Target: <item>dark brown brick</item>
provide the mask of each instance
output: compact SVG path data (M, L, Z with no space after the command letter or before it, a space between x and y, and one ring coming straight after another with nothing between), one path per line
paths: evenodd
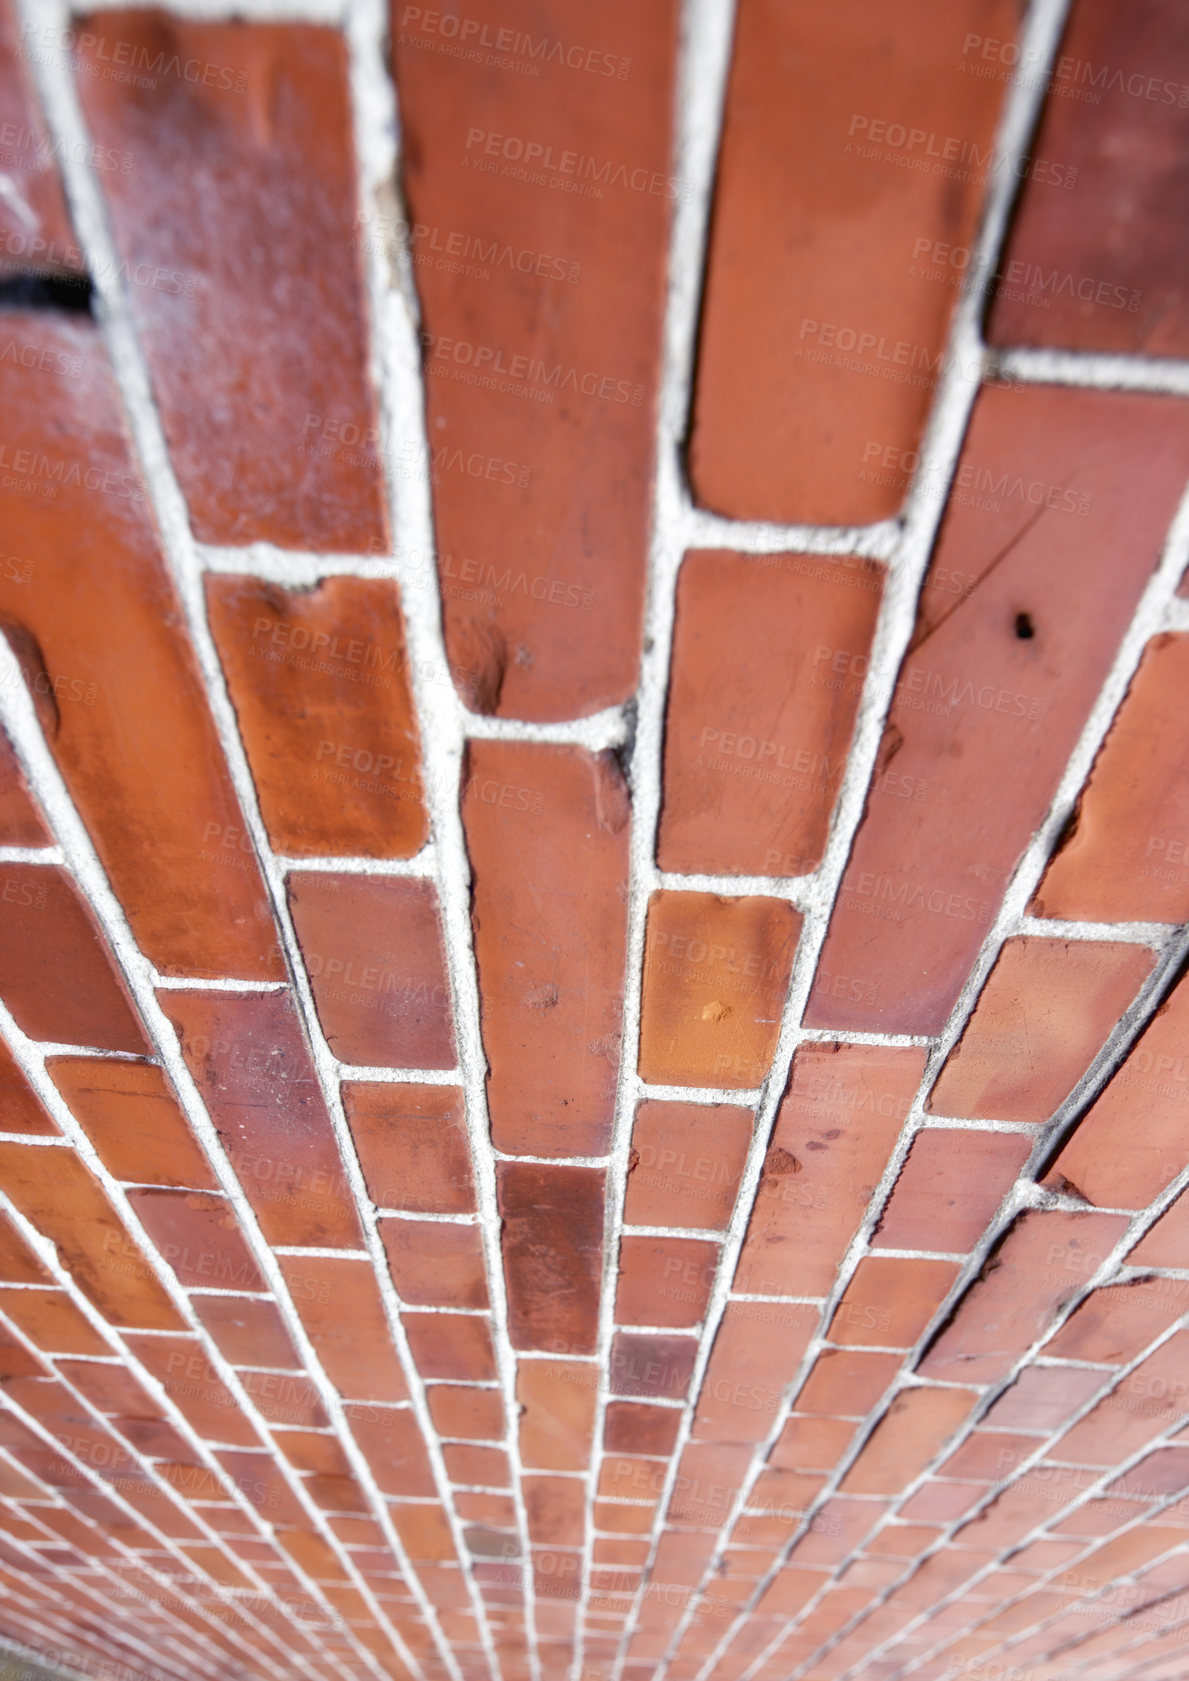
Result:
M603 1247L603 1174L597 1169L557 1165L500 1162L497 1167L500 1210L503 1221L503 1252L508 1294L509 1333L515 1349L541 1348L568 1355L595 1353Z

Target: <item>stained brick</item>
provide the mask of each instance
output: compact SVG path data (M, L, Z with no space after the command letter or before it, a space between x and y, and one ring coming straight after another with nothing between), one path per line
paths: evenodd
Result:
M719 1255L717 1244L669 1238L625 1236L621 1239L615 1313L618 1324L695 1327L702 1319L714 1281Z
M831 1321L829 1336L839 1344L891 1348L908 1348L915 1343L958 1275L957 1263L919 1259L897 1259L869 1256L860 1261Z
M665 736L664 791L657 859L664 870L775 875L805 874L819 863L852 732L881 594L880 568L853 558L811 558L794 554L757 557L723 551L700 551L686 556L680 576Z
M780 1106L735 1280L740 1291L766 1295L825 1296L831 1289L837 1267L863 1219L874 1188L879 1183L919 1083L925 1059L919 1050L833 1044L801 1046L794 1058L788 1093Z
M216 1188L213 1173L187 1124L162 1069L152 1064L103 1059L53 1058L46 1063L48 1071L110 1173L125 1182L185 1187L199 1190Z
M784 1392L800 1364L819 1319L818 1310L806 1305L731 1301L723 1315L706 1370L694 1422L695 1436L730 1442L754 1442L769 1434Z
M519 1349L546 1348L561 1354L590 1354L595 1351L603 1237L603 1175L599 1170L582 1167L503 1162L498 1165L499 1202L503 1223L503 1255L508 1294L508 1325L513 1346Z
M888 1204L872 1238L872 1246L967 1253L974 1247L1031 1153L1031 1140L1018 1134L931 1129L917 1132Z
M200 540L240 545L261 539L286 547L361 551L384 537L375 408L367 377L360 261L352 241L355 197L345 42L336 31L297 24L208 23L134 11L93 13L81 51L80 97L97 141L134 157L134 171L104 173L102 181L122 257L163 269L177 284L128 287L129 303L144 347L167 441ZM128 86L105 79L102 64L122 49L126 56L214 65L218 74L205 81L167 73Z
M1128 944L1024 938L1006 941L956 1048L950 1055L926 1106L935 1113L1037 1123L1047 1120L1084 1073L1152 967L1152 954L1146 948Z
M1123 1365L1135 1359L1148 1345L1183 1316L1185 1309L1184 1292L1175 1288L1180 1281L1155 1278L1142 1278L1092 1292L1046 1347L1046 1353L1061 1358Z
M444 966L435 887L430 882L408 878L298 873L289 876L290 902L322 1027L333 1053L344 1061L369 1066L395 1066L448 1069L455 1063L450 1004Z
M162 994L162 1005L180 1034L183 1052L266 1238L274 1244L358 1248L362 1239L331 1126L290 994L170 991Z
M536 61L530 125L549 179L531 180L501 160L522 156L526 114L524 81L442 51L434 12L407 20L394 5L394 58L406 145L403 183L414 225L413 258L425 329L422 335L447 645L456 680L473 709L524 718L565 718L626 699L634 686L650 503L656 389L671 177L671 107L677 8L669 1L646 10L613 0L600 9L588 70L547 53ZM499 19L513 41L551 40L558 24L535 0L510 0ZM511 249L537 255L520 273L496 261L480 280L473 264L434 256L454 239L474 254Z
M407 1386L393 1344L374 1271L368 1259L282 1256L279 1261L298 1313L329 1378L347 1401L397 1402L407 1399Z
M985 389L976 405L958 470L958 483L1004 483L997 512L953 502L944 521L877 762L877 778L894 758L897 774L928 783L924 800L882 800L871 793L821 957L824 974L853 980L849 993L818 979L806 1017L813 1025L933 1033L943 1025L999 904L1003 888L1046 808L1159 552L1189 457L1189 410L1160 397L1037 387ZM1143 478L1143 508L1134 507L1135 484Z
M346 1084L343 1088L344 1105L370 1196L377 1207L436 1213L468 1213L474 1211L474 1194L461 1091L450 1086L418 1086L402 1082L398 1084Z
M1189 81L1189 31L1180 8L1166 0L1142 0L1122 14L1106 0L1089 0L1072 11L1054 63L1052 90L1035 143L1036 153L1061 160L1076 184L1073 192L1048 192L1035 180L1025 185L992 310L990 332L994 342L1170 356L1189 354L1189 340L1182 320L1185 186L1176 161L1189 139L1183 85Z
M182 1285L250 1291L265 1289L264 1282L249 1251L231 1206L222 1197L196 1192L151 1189L130 1191L130 1203L166 1262L174 1269Z
M646 1399L683 1399L687 1395L697 1353L697 1341L687 1336L627 1332L619 1331L613 1337L610 1362L611 1392L618 1396Z
M1085 1115L1053 1165L1052 1173L1076 1188L1076 1193L1098 1206L1144 1208L1184 1166L1182 1098L1184 1023L1189 1017L1189 986L1182 980L1159 1008L1120 1069Z
M1021 1213L979 1277L965 1295L955 1315L931 1347L919 1369L923 1374L954 1381L989 1383L1001 1379L1047 1325L1058 1308L1086 1282L1126 1228L1126 1221L1119 1217L1048 1210Z
M402 1300L413 1305L478 1308L489 1307L481 1237L477 1227L447 1223L390 1219L379 1222L379 1229L387 1253L393 1281Z
M91 911L67 875L59 868L10 863L0 866L0 925L5 931L0 947L0 990L20 1029L32 1038L137 1053L148 1050L142 1028Z
M528 1468L546 1470L585 1470L593 1438L599 1382L598 1366L584 1362L560 1360L523 1360L517 1366L516 1397L520 1407L519 1442L522 1463Z
M410 858L424 843L429 833L421 786L420 745L408 687L408 657L396 586L388 581L330 577L311 590L296 593L250 577L208 578L207 593L212 623L270 838L277 851L294 856L357 855L378 858Z
M644 1079L658 1083L740 1089L757 1086L765 1078L775 1045L802 918L786 902L772 898L724 898L709 893L662 891L651 896L646 937L639 1067Z
M462 811L474 876L473 917L493 1140L504 1152L555 1155L604 1153L609 1140L618 1064L625 942L629 805L626 784L612 756L541 744L471 743L466 766Z
M697 500L732 517L857 525L893 514L903 498L905 456L919 444L956 294L949 284L921 278L936 270L934 252L972 246L992 143L1003 91L996 83L963 75L962 40L970 29L1012 41L1018 12L1010 0L886 7L869 0L842 13L784 9L765 0L750 0L739 9L717 181L690 455ZM956 162L919 168L930 151Z

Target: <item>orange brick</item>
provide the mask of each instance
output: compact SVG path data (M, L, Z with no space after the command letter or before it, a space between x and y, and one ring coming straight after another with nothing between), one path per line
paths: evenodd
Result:
M47 1070L113 1177L126 1182L213 1190L216 1183L211 1169L188 1125L162 1069L152 1064L81 1058L49 1058Z

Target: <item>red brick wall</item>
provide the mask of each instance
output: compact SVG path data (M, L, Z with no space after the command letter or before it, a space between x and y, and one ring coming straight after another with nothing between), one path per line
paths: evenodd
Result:
M1187 758L1189 335L1184 314L1189 22L1175 0L739 0L396 2L339 0L101 11L72 20L57 0L4 0L0 25L0 1349L0 1641L56 1670L119 1681L653 1681L1035 1681L1181 1677L1189 1628L1189 1058Z

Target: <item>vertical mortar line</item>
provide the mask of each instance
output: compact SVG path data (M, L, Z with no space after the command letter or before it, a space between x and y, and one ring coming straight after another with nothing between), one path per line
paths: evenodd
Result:
M509 1331L494 1150L491 1143L486 1088L487 1063L481 1033L481 1009L471 927L471 873L460 809L467 717L456 692L445 648L426 428L426 401L418 335L420 313L405 217L394 241L395 276L388 276L380 253L368 245L368 275L389 513L395 551L390 574L398 581L411 653L412 686L422 734L426 793L436 848L440 915L491 1314L489 1323L506 1418L505 1448L511 1471L511 1492L520 1552L525 1629L530 1675L540 1681L533 1567L519 1447L516 1358ZM348 16L362 211L371 213L378 190L390 187L402 208L400 112L389 59L384 0L353 0ZM493 1676L500 1675L498 1647L458 1526L455 1538ZM415 440L418 460L397 491L392 443L397 437ZM535 739L525 726L508 726L510 739Z
M978 328L985 293L1003 237L1017 181L1013 170L1003 170L987 189L976 247L980 279L956 304L939 389L922 443L920 464L907 502L902 538L889 563L880 614L842 786L835 805L827 846L808 903L780 1033L736 1207L736 1226L725 1249L707 1320L700 1360L703 1367L729 1291L728 1280L741 1246L767 1142L800 1035L800 1020L858 824L899 669L915 623L917 595L926 570L967 425L981 381L985 353ZM1013 165L1025 151L1040 107L1040 88L1015 86L1004 104L994 155ZM1025 26L1025 44L1046 65L1055 51L1068 0L1033 0ZM812 1345L778 1412L773 1441L816 1353ZM745 1606L699 1674L705 1678L749 1612ZM737 1501L707 1574L714 1571L742 1506ZM678 1450L686 1438L702 1369L691 1383L691 1400ZM676 1645L694 1615L695 1595L673 1638ZM749 1478L753 1479L769 1442L757 1448ZM767 1585L767 1578L756 1587L755 1601Z
M287 901L283 876L269 842L206 614L201 566L196 555L184 499L176 479L118 271L118 261L101 194L86 159L92 155L88 133L66 68L43 66L41 89L49 127L62 144L63 179L92 274L108 277L97 284L101 323L132 436L156 513L168 566L185 612L191 640L225 758L254 845L344 1169L361 1220L382 1294L388 1269L377 1264L375 1229L369 1230L365 1213L371 1206L343 1111L332 1059L319 1026ZM272 1287L375 1516L412 1589L452 1680L462 1681L454 1655L440 1628L437 1610L411 1564L375 1478L350 1429L343 1402L327 1378L294 1307L285 1280L253 1217L248 1228L259 1251L257 1262ZM430 1422L422 1384L398 1322L392 1329L442 1501L457 1537L458 1524L437 1439ZM420 1676L420 1665L320 1512L313 1520L408 1666ZM26 7L62 11L63 0L21 0ZM148 1020L165 1023L155 999ZM203 1107L193 1084L187 1081L195 1106ZM239 1209L247 1207L236 1181ZM391 1323L392 1297L384 1300Z
M45 1069L44 1050L20 1032L6 1006L0 1003L0 1030L24 1076L63 1133L63 1142L72 1147L139 1243L145 1266L165 1291L184 1322L184 1334L197 1337L207 1358L267 1444L270 1427L246 1392L239 1376L222 1354L194 1310L187 1293L161 1255L129 1203L124 1187L110 1174ZM257 1522L254 1510L214 1456L213 1451L165 1391L164 1386L128 1346L121 1328L112 1325L82 1292L59 1258L54 1244L0 1190L0 1200L40 1258L91 1323L118 1343L126 1368L162 1403L166 1416L201 1456L201 1464L236 1490L232 1501ZM326 1526L324 1516L302 1495L301 1501L322 1533ZM10 734L22 756L26 744L9 723ZM319 1603L327 1604L320 1587L311 1581L311 1591ZM292 1488L296 1479L283 1460L278 1460ZM48 779L39 778L43 801L50 788ZM304 1573L294 1560L291 1567L304 1578ZM36 760L25 760L31 774ZM8 650L0 646L0 661Z

